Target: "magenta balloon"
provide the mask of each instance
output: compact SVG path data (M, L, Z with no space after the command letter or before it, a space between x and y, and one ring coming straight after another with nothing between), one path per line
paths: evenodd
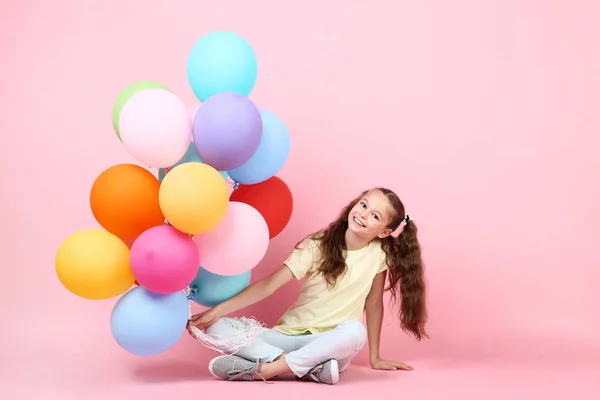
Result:
M184 289L193 281L199 270L198 257L198 249L192 238L187 234L181 232L169 225L161 225L149 229L144 232L136 239L131 248L130 261L133 274L140 285L153 292L161 294L168 294Z
M251 158L258 148L261 142L263 125L261 116L258 109L251 100L241 94L229 92L215 94L210 97L201 105L196 114L193 123L193 131L194 143L198 153L205 163L220 171L228 171L239 167Z

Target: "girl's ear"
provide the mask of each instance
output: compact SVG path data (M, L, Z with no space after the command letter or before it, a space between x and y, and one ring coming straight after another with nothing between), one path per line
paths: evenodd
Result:
M394 232L391 229L387 228L381 232L378 236L381 240L382 239L386 237L389 236Z

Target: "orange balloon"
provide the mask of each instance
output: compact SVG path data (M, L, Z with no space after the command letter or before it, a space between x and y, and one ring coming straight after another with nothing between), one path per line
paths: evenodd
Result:
M160 184L157 178L145 168L132 164L119 164L109 168L100 174L93 184L90 195L90 202L92 213L99 224L108 231L120 237L135 239L148 228L164 224L164 217L159 204L159 195Z

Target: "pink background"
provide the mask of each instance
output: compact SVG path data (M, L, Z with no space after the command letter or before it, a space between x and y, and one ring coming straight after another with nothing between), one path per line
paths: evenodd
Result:
M597 398L600 351L600 256L598 240L600 93L599 2L579 0L377 1L229 1L71 0L20 0L0 5L0 87L2 92L1 153L3 248L1 300L0 393L6 399L176 398L272 393L298 399L334 393L359 397L390 389L394 396L418 398ZM256 269L255 280L279 265L299 238L329 222L352 196L376 184L396 189L419 226L428 270L431 340L418 344L401 332L391 312L386 315L381 355L414 365L413 373L387 373L368 370L366 350L336 388L290 382L234 384L214 381L206 372L206 362L213 354L186 336L168 353L150 358L133 357L120 349L110 335L109 316L116 299L94 303L73 296L61 286L54 272L54 255L63 239L77 230L97 226L89 208L89 191L96 176L111 165L133 161L118 140L111 126L111 108L121 88L138 79L153 79L164 83L190 105L196 101L186 78L186 59L192 44L213 29L232 29L247 38L257 53L260 75L251 98L286 121L292 136L292 153L279 176L287 182L296 198L293 218L284 232L272 241L267 257ZM293 284L270 299L244 312L272 323L291 304L299 286Z

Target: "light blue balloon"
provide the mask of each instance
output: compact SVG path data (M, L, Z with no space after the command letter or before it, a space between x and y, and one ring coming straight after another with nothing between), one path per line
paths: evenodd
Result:
M265 110L260 111L263 123L263 135L259 147L250 159L241 166L235 169L228 171L228 174L235 182L249 185L262 182L276 175L286 162L290 152L290 136L287 128L283 121L273 113Z
M213 307L229 299L242 291L249 286L251 278L251 270L241 274L230 276L224 276L212 273L200 267L197 276L189 285L190 289L196 289L193 300L199 304L206 307Z
M110 320L111 331L114 338L123 349L132 354L140 356L153 356L163 352L175 345L185 331L189 316L189 301L183 290L170 294L157 294L149 291L143 287L139 286L124 294L118 301L113 308Z
M256 83L258 69L256 56L250 44L242 37L235 33L227 31L214 31L200 38L192 48L187 61L187 74L190 85L197 98L203 102L212 95L224 92L234 92L248 97Z
M191 142L185 154L177 163L170 167L170 169L174 168L174 167L183 163L190 162L197 162L204 163L204 162L199 155L195 147L194 142ZM165 168L159 168L158 175L158 179L161 184L163 180L167 173ZM226 171L219 171L226 181L228 175Z

